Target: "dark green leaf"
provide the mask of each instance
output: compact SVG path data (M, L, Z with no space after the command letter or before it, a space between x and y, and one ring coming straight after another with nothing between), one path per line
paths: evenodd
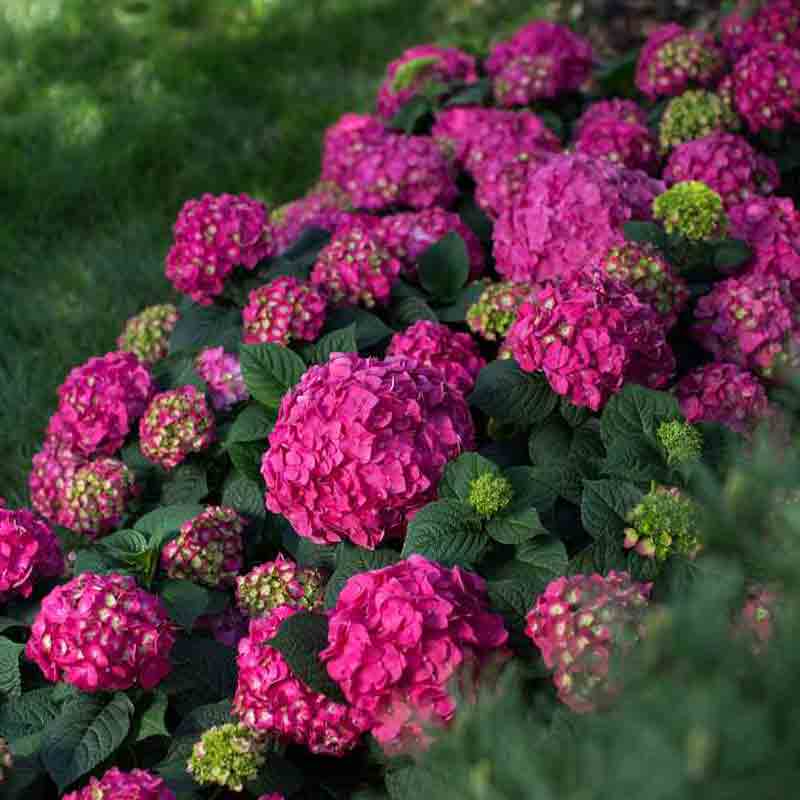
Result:
M316 261L320 251L327 245L331 238L331 234L326 228L309 227L304 229L300 235L290 247L282 254L282 258L287 259L305 266L309 267Z
M517 502L512 502L511 506L487 522L487 532L492 539L503 544L519 544L537 536L548 533L540 521L538 512L532 507L523 507Z
M187 385L193 385L203 392L207 388L205 383L195 369L195 362L196 358L193 354L181 353L174 353L159 361L152 367L153 376L161 390L168 390Z
M596 539L609 538L620 541L626 522L626 516L641 500L643 493L635 485L618 480L598 480L596 481L585 481L581 507L581 516L583 525L587 532Z
M429 504L416 513L409 525L402 552L404 559L413 554L418 554L447 566L456 565L468 567L478 562L486 551L490 543L479 522L462 504L443 500Z
M424 119L432 110L431 102L427 98L420 95L415 95L397 112L388 124L389 128L400 131L407 134L411 134L415 133L422 123Z
M632 95L635 90L635 73L639 50L633 50L603 65L597 72L597 79L603 90L603 94L609 96L618 96L627 97Z
M652 222L636 221L631 221L624 224L623 229L625 237L628 242L641 243L649 243L660 249L665 249L667 242L664 231L658 224Z
M654 443L657 442L656 433L660 424L665 421L683 419L678 403L673 395L645 388L635 384L627 384L619 393L611 397L603 411L601 419L601 432L604 443L608 445L616 440L643 435Z
M265 440L260 442L255 441L234 443L228 446L227 450L231 460L238 473L257 483L261 481L261 464L264 451L267 449L268 444Z
M504 472L504 476L512 483L514 505L526 508L535 508L540 514L550 511L558 498L559 492L553 485L547 468L513 467Z
M454 92L448 100L443 105L443 107L448 107L464 105L483 105L489 98L491 94L491 83L489 79L485 78L470 84Z
M272 793L287 797L299 791L305 783L303 772L285 757L274 752L266 752L265 757L265 763L261 766L258 776L246 784L246 789L254 796L260 796Z
M535 424L547 418L554 410L558 402L558 397L550 388L544 376L539 373L532 374L522 371L513 359L502 359L491 362L479 372L474 392L469 399L470 403L489 416L504 422L511 422L527 425Z
M512 630L519 631L524 629L526 616L534 604L536 597L543 592L550 579L549 572L532 565L516 561L504 566L505 575L494 577L487 581L487 588L491 607L503 615Z
M469 274L469 256L465 242L458 233L450 232L439 241L430 247L420 256L418 264L418 275L421 284L432 296L442 302L452 302L466 282Z
M36 689L9 700L0 705L0 734L11 742L15 755L28 755L39 751L45 730L59 714L59 703L53 698L53 687Z
M265 441L275 425L275 414L270 412L261 405L254 403L250 403L237 415L230 428L225 441L226 446L240 442Z
M237 351L241 336L241 316L238 309L230 309L212 305L207 307L191 304L181 309L181 316L170 337L170 353L174 354L181 351L195 351L208 347L222 346L229 351Z
M259 345L246 345L241 348L240 358L242 371L248 390L252 397L270 409L277 411L282 398L300 379L307 368L299 356L287 348L276 344L261 344Z
M95 549L86 548L77 552L75 561L73 567L73 572L75 576L88 572L92 572L98 574L107 574L111 572L115 572L126 571L120 569L119 564L111 557Z
M346 327L331 332L322 337L314 346L312 351L311 362L317 364L323 364L327 363L331 354L335 352L344 353L353 352L357 352L358 348L356 338L356 325L354 323Z
M160 690L154 693L136 721L135 741L142 741L151 737L164 736L169 736L170 734L166 726L166 715L168 704L168 696Z
M392 769L387 772L385 778L386 787L392 800L420 800L447 796L448 790L447 776L440 776L425 767L413 765Z
M21 679L19 663L19 658L25 646L12 641L4 637L0 637L0 697L4 700L18 697L21 693Z
M719 243L714 248L714 266L726 272L732 271L744 265L751 259L753 254L752 250L744 241L733 239L726 239Z
M385 549L371 551L356 547L347 543L342 543L337 548L336 568L327 584L325 598L325 608L332 608L335 604L339 594L349 578L359 573L384 568L400 561L400 555L393 550Z
M204 499L208 494L209 490L207 482L206 469L201 463L186 461L170 471L162 484L161 502L166 505L171 505L196 503Z
M264 518L266 512L264 504L264 489L262 485L238 473L232 473L225 481L222 498L223 505L233 508L239 512L254 517Z
M142 516L134 525L135 530L145 533L149 538L151 542L159 540L179 531L181 525L204 511L204 506L193 504L178 504L171 506L162 507Z
M480 281L474 281L467 286L460 290L453 304L440 308L436 311L439 321L447 323L462 323L465 321L467 312L470 307L477 302L485 288L485 284Z
M30 627L28 623L18 619L7 617L0 617L0 632L14 628L25 628Z
M584 424L591 415L591 411L584 407L575 406L564 397L561 397L559 403L559 410L562 417L571 427L575 428Z
M632 436L626 439L616 439L609 445L606 457L599 465L600 471L607 476L637 483L648 483L653 480L660 481L666 481L669 471L660 451L655 447L643 436Z
M212 639L194 636L179 639L172 651L173 670L159 688L171 694L189 692L196 700L196 704L216 702L234 694L237 679L236 650Z
M529 451L531 462L536 466L546 466L552 464L564 464L569 460L573 434L572 429L558 416L552 416L541 425L532 430L529 440Z
M493 462L473 452L466 452L454 460L448 463L438 486L438 495L441 500L452 500L467 505L472 481L486 473L499 474L501 469Z
M544 535L533 538L518 545L516 549L516 556L517 560L533 566L542 571L543 576L547 576L548 581L565 574L568 562L566 549L563 543L554 536Z
M113 533L99 541L96 546L107 555L120 560L135 556L147 550L149 546L148 538L141 532L136 530L121 530Z
M166 580L160 592L163 601L171 618L186 630L191 631L198 617L223 610L227 604L227 596L220 592L214 591L186 580Z
M392 308L392 322L401 328L405 328L420 320L438 321L436 314L424 300L412 297L408 297L400 302Z
M393 330L386 325L379 317L365 310L354 307L345 307L329 311L326 323L326 329L335 330L355 324L356 328L355 333L358 349L367 349L373 347L393 334Z

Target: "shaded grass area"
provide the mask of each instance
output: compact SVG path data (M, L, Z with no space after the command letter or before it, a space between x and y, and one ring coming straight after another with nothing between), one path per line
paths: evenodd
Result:
M385 63L411 44L436 40L480 46L494 34L536 14L538 4L529 0L131 0L4 0L0 9L0 496L23 503L30 462L56 400L55 390L71 367L111 349L125 319L142 308L171 296L162 271L172 223L184 199L206 192L247 192L275 205L300 195L317 177L322 131L347 110L369 110Z

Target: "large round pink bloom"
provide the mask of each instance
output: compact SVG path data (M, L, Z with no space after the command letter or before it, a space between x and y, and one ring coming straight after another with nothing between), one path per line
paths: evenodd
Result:
M382 142L392 135L379 120L372 116L346 113L325 131L323 143L322 169L321 176L322 180L342 188L354 166L363 156L368 147Z
M582 114L575 123L574 136L577 140L581 138L586 127L594 124L601 119L608 118L623 122L647 126L647 113L632 100L613 98L608 100L603 100L592 103Z
M266 733L284 740L306 746L314 754L342 756L355 747L368 727L369 720L361 711L333 701L312 689L295 675L279 651L269 646L268 642L275 636L282 622L302 609L284 604L273 610L266 616L250 620L249 635L239 642L237 663L239 675L233 706L235 712L246 726L255 731Z
M58 523L65 500L65 490L77 470L87 463L87 459L56 438L47 437L39 451L32 458L32 469L28 478L29 493L33 507L40 515L52 523Z
M156 390L148 368L133 353L111 352L104 356L91 358L84 364L72 370L58 391L59 405L48 426L47 435L86 457L97 454L112 455L122 446L137 418L141 416Z
M594 121L583 125L575 144L575 150L588 156L607 159L613 164L631 169L639 169L650 174L655 174L658 169L658 159L656 142L647 127L641 124L617 119L610 116L601 116Z
M656 311L640 301L628 287L600 272L592 271L578 274L555 285L545 285L521 306L517 318L508 335L507 344L522 369L531 372L542 371L555 392L568 398L573 404L599 410L611 395L621 390L624 383L633 382L659 389L668 382L675 368L675 359L665 337L663 325Z
M634 219L651 219L652 200L664 190L664 184L639 172L619 168L603 160L596 160L579 154L556 156L530 175L527 185L514 202L503 212L494 228L494 252L498 272L507 279L520 282L567 276L586 267L614 246L624 242L622 228L625 222Z
M147 690L156 686L171 671L170 652L175 640L174 628L159 598L137 587L134 578L117 574L99 575L86 572L65 584L57 587L43 599L25 650L26 656L39 666L46 679L52 682L64 681L85 692L108 691L123 691L137 685Z
M475 202L492 220L496 220L505 212L515 204L523 193L534 172L547 163L553 153L544 150L524 151L515 154L509 159L503 155L486 161L481 169L473 174L476 185L475 192Z
M207 386L213 408L219 411L227 411L237 404L249 398L249 393L244 382L239 359L236 355L226 352L222 346L203 349L197 358L196 363L197 372Z
M800 49L800 4L795 0L766 0L752 15L745 19L736 11L723 18L721 26L721 40L726 51L733 61L755 47L764 44L781 44Z
M317 338L325 322L326 302L322 294L309 283L290 276L284 276L275 279L269 283L258 287L250 292L247 305L243 311L244 343L249 344L272 343L288 346L292 340L312 342Z
M348 540L371 550L386 536L402 536L411 515L434 498L445 464L463 451L474 448L474 427L464 396L449 387L440 372L404 358L368 359L349 354L333 354L327 364L310 368L282 401L278 418L261 465L267 489L266 508L287 517L298 534L322 544Z
M123 772L114 766L99 779L92 777L84 788L64 795L62 800L175 800L175 795L166 785L162 778L140 769L134 769L129 772Z

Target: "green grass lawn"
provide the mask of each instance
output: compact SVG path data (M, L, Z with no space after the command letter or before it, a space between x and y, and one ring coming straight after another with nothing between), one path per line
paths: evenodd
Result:
M171 295L162 271L172 223L184 199L206 192L247 192L275 205L295 198L317 179L322 131L347 110L369 110L385 63L410 45L434 40L478 46L537 12L537 0L86 0L3 0L0 16L0 495L15 503L24 502L30 461L56 400L55 390L71 367L111 349L126 317Z

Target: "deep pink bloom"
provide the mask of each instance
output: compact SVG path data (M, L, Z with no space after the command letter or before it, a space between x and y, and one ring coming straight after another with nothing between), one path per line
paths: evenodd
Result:
M634 122L620 120L610 116L600 116L594 121L584 124L575 143L575 151L596 158L604 158L619 166L631 169L639 169L652 175L658 172L658 155L656 141L645 125Z
M40 667L45 678L51 682L64 681L85 692L106 691L123 691L136 685L148 690L158 685L171 669L170 652L175 640L174 628L159 598L137 587L134 577L113 574L101 575L85 572L67 583L57 587L43 599L25 650L26 656Z
M585 128L604 118L610 118L622 122L647 126L647 113L632 100L613 98L608 100L601 100L593 103L584 111L575 124L574 137L579 140L582 136Z
M87 459L56 438L47 437L39 451L32 458L32 468L28 480L29 492L34 509L42 516L52 523L57 523L65 500L65 490L75 472L82 466L87 463Z
M329 674L339 685L348 701L369 719L371 733L389 753L422 746L429 740L425 730L428 725L447 725L455 716L455 703L450 693L454 680L473 677L486 663L503 661L508 655L505 647L508 637L501 615L490 612L485 582L479 576L458 567L447 568L416 554L390 567L354 575L347 581L330 616L328 647L320 654Z
M203 349L197 358L196 365L198 374L207 385L212 405L215 410L226 411L250 397L243 378L239 359L236 355L225 352L222 346Z
M269 438L270 445L262 461L262 473L267 487L266 502L268 510L285 515L298 534L322 544L349 540L362 547L373 548L386 536L402 536L413 513L436 497L436 487L447 462L474 446L474 425L463 395L450 388L439 371L418 365L416 361L403 358L371 359L349 354L333 354L327 364L311 367L282 401L277 422Z
M325 321L326 303L324 296L310 283L288 276L277 278L265 285L258 287L250 292L247 305L243 311L244 342L248 344L273 343L287 346L294 340L312 342L318 337Z
M502 214L516 203L525 190L534 172L547 162L553 154L545 150L528 151L523 150L509 159L504 152L495 158L487 159L479 170L473 175L476 184L475 200L479 207L493 220L497 220Z
M71 792L63 796L62 800L175 800L175 795L167 786L162 778L140 769L134 769L129 772L124 772L114 767L109 770L99 779L92 777L83 789Z
M392 134L373 116L347 113L327 129L324 136L321 180L343 187L354 166L363 156L368 147L382 142Z
M539 289L519 310L517 319L508 334L507 343L521 368L530 372L542 371L554 392L568 398L573 404L599 410L611 395L619 391L625 382L635 382L651 388L661 388L668 382L675 368L675 359L667 342L663 324L655 310L640 301L628 287L598 270L576 274L556 285L548 284Z
M137 418L141 416L156 389L149 371L133 353L111 352L104 356L91 358L84 364L71 370L67 378L58 390L59 404L48 425L47 436L86 457L97 454L112 455L122 446Z
M725 17L721 25L721 39L724 47L730 58L734 61L747 52L757 46L770 43L785 45L800 49L800 4L795 0L766 0L751 16L744 18L737 10Z
M252 730L267 733L282 740L306 746L314 754L342 756L355 747L368 727L368 718L358 710L331 700L312 689L294 674L280 652L269 646L268 642L275 636L282 622L301 609L285 605L273 610L268 616L251 619L248 636L240 641L238 648L238 681L233 704L234 711L245 725Z

